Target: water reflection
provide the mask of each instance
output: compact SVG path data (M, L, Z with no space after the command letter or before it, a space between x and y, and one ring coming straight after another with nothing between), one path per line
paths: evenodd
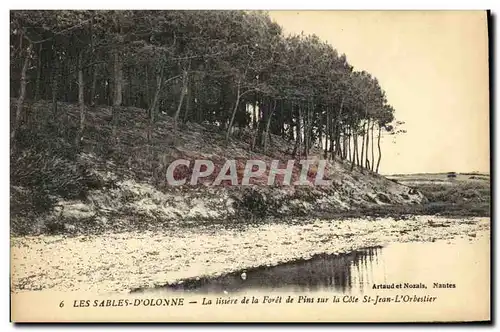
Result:
M459 284L462 290L466 286L477 287L479 279L481 285L488 284L489 266L489 232L478 233L462 235L453 239L425 242L392 243L385 247L374 247L339 255L318 255L309 260L300 260L272 267L261 267L233 273L215 278L196 278L183 280L182 283L147 289L137 290L133 292L164 292L179 291L199 293L234 293L252 291L280 292L284 291L301 292L323 291L345 293L367 293L372 289L374 284L407 283L425 283L431 289L434 282L451 282ZM242 279L243 271L246 275Z
M378 257L382 249L381 247L374 247L339 255L318 255L308 260L301 260L272 267L261 267L254 269L245 270L246 277L242 278L242 271L211 279L188 279L179 284L165 286L166 289L202 293L220 293L225 291L232 293L250 289L271 290L315 291L325 289L346 292L353 288L361 289L371 282L374 265L379 263Z

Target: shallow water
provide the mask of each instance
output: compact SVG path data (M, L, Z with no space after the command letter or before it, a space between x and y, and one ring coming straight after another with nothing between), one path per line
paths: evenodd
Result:
M417 284L422 283L432 288L433 283L451 283L471 286L484 276L489 274L489 233L483 232L463 236L450 240L441 240L434 242L411 242L390 244L384 247L367 248L346 254L334 255L319 255L307 260L301 260L270 267L262 267L240 271L215 278L187 279L175 284L153 289L144 290L140 292L177 291L195 293L235 293L251 291L292 291L296 292L313 291L324 291L344 293L348 292L363 293L372 289L374 284L409 283Z

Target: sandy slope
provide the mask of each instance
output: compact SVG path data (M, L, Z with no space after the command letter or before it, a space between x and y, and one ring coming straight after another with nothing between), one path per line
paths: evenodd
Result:
M38 290L89 291L101 293L116 292L125 292L137 287L151 287L184 278L205 275L215 275L261 265L273 265L300 258L307 258L319 253L341 253L368 246L381 245L392 242L417 241L431 241L457 236L475 238L478 231L490 230L490 218L451 219L423 216L419 216L406 220L383 219L371 220L347 220L343 221L315 220L304 223L280 223L244 226L244 228L224 228L220 225L200 226L189 228L170 228L160 232L127 232L75 237L59 236L11 237L11 281L12 291Z
M273 212L286 217L309 216L311 211L329 213L339 213L343 211L388 204L395 205L421 204L427 199L417 190L389 180L382 176L356 167L351 170L351 163L345 160L328 160L323 177L332 183L327 186L312 185L319 173L319 160L324 158L322 150L314 146L307 157L315 163L307 171L308 185L301 186L287 185L268 186L268 177L273 159L280 161L279 168L284 168L288 160L296 159L292 174L292 183L299 179L303 169L297 160L306 158L292 155L294 143L272 134L267 151L251 149L254 132L248 130L236 131L230 141L226 141L224 130L207 124L188 123L173 131L173 119L161 115L155 126L151 142L146 138L148 119L146 110L130 107L123 110L121 120L116 129L116 139L111 139L109 120L112 111L104 106L88 110L86 131L81 144L82 150L75 159L63 159L70 165L79 165L93 175L98 186L89 190L85 198L71 200L55 195L57 203L52 211L27 217L11 214L11 230L16 234L53 234L52 228L75 234L106 231L118 232L141 228L133 224L135 220L177 224L180 220L190 221L200 219L217 221L222 219L237 218L260 211L268 217ZM259 160L266 164L265 173L249 181L256 190L250 194L261 197L268 212L258 206L255 211L247 211L252 204L244 199L247 186L233 185L228 181L216 186L205 186L213 182L227 160L235 160L239 181L248 160ZM213 174L199 181L199 185L171 186L166 179L168 166L177 159L185 159L191 162L190 168L177 168L179 179L190 179L195 159L209 160L215 164ZM13 185L10 192L23 194L10 196L20 201L11 201L11 207L17 203L23 206L30 188ZM73 119L78 118L79 111L77 105L61 103L61 114ZM50 108L50 104L40 100L33 106L39 110ZM53 140L71 145L66 136L50 136ZM49 183L58 183L58 174L52 174L53 178L43 179ZM20 164L26 168L30 165Z

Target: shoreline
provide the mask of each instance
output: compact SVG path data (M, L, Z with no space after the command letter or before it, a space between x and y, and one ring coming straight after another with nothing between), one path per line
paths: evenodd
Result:
M243 225L237 229L229 229L214 225L185 228L179 227L157 231L110 233L98 235L85 235L69 237L63 235L11 237L11 292L38 291L46 290L59 291L89 291L99 293L127 293L134 289L157 287L183 279L199 277L214 277L241 270L264 266L271 266L302 259L308 259L318 254L336 254L347 253L365 247L385 245L390 243L416 241L431 242L441 239L450 239L456 236L476 237L476 232L490 230L490 217L449 218L426 216L414 216L404 220L397 220L392 218L331 220L318 219L307 222L291 224L282 223L276 224Z

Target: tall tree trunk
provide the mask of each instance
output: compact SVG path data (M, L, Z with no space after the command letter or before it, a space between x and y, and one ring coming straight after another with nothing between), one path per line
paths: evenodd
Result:
M157 111L158 102L162 84L163 78L163 66L162 64L156 78L157 82L157 84L155 94L153 99L149 108L149 123L147 137L149 142L151 141L155 118Z
M149 85L149 67L150 66L146 65L145 72L145 87L144 87L146 90L145 94L146 96L146 103L148 104L147 106L148 110L150 106L150 103L149 105L151 99Z
M263 143L264 152L266 152L267 148L267 143L268 137L270 134L269 130L272 117L274 112L275 112L277 100L274 100L273 109L272 107L271 111L268 116L266 126L265 135Z
M358 139L359 137L356 133L355 138L356 154L356 165L360 167L362 166L361 163L359 149L359 143Z
M348 154L347 153L349 162L350 161L352 160L351 139L351 129L349 125L347 128L348 142L347 140Z
M353 129L353 155L351 163L351 170L353 170L355 165L357 165L358 161L359 161L358 154L358 138L356 130Z
M335 123L335 116L332 115L330 118L330 122L329 137L330 135L329 144L330 160L334 160L335 159L335 155L334 151L335 147Z
M356 164L358 166L360 165L359 160L359 153L358 134L358 128L357 126L351 128L353 139L353 153L351 169L352 170ZM356 115L353 123L355 126L358 122L358 118Z
M372 173L374 170L374 135L374 127L375 123L373 120L371 128L371 164L370 162L371 168Z
M83 66L83 50L79 52L78 59L78 101L80 113L80 117L78 133L75 139L75 146L78 147L83 137L83 133L85 125L85 112L84 93L84 89Z
M174 130L175 132L178 128L178 121L180 113L185 96L187 92L187 86L188 72L185 68L185 70L183 70L182 79L182 86L179 101L176 112L174 116Z
M309 151L310 151L314 143L313 138L313 134L314 114L314 109L315 105L312 99L309 103L308 108L309 109L308 114L308 138L307 151L306 155L309 155Z
M307 160L308 157L308 147L310 138L309 135L310 134L309 129L309 115L310 111L309 106L309 102L307 102L307 106L305 108L305 116L303 117L304 137L304 145L303 154Z
M299 157L300 158L301 157L302 141L302 131L301 127L302 123L302 113L301 108L299 103L298 112L298 116L295 127L296 134L295 141L294 149L292 153L293 158L295 158L298 151ZM292 102L292 110L294 105Z
M255 92L254 100L253 105L253 117L252 115L253 121L253 125L252 127L255 131L257 128L257 126L259 121L258 117L257 102L257 92Z
M12 138L15 139L20 123L22 115L23 110L23 106L26 94L27 76L27 71L30 61L31 45L29 45L25 51L25 56L23 66L21 71L20 84L20 89L16 107L15 122L14 120L13 129L11 135Z
M52 46L52 71L50 79L51 79L51 83L52 113L53 119L58 120L58 114L57 103L58 95L59 75L59 71L60 67L59 60L57 56L57 52L54 43ZM58 125L56 130L60 130Z
M322 142L323 136L322 138L323 134L322 126L321 122L318 127L318 135L317 139L319 144L319 147L322 151L323 149L323 140Z
M290 104L289 116L287 116L285 122L287 122L289 127L288 128L288 142L295 141L295 124L293 108L293 101L291 101Z
M40 96L40 86L42 67L42 58L41 60L42 49L43 43L40 43L39 50L38 49L37 68L37 73L34 98L35 101L39 100Z
M328 153L329 135L329 128L330 114L328 106L326 108L326 114L325 133L325 140L324 155L324 159L327 159L328 157Z
M282 138L284 138L285 132L284 134L284 129L285 121L284 116L285 104L285 100L281 100L280 105L279 124L279 133Z
M366 121L364 121L363 126L362 138L361 151L361 162L360 166L363 167L364 167L365 163L364 159L364 155L365 139L365 135L366 131L365 129L366 125Z
M342 151L342 158L344 161L347 157L347 136L346 129L344 126L343 130L342 143L343 148Z
M119 51L116 47L113 53L113 77L114 75L113 86L114 88L112 112L112 140L116 139L116 128L118 120L118 110L122 103L122 85L123 81L122 76L122 66Z
M91 88L90 90L89 103L91 107L95 106L95 95L97 80L97 66L94 62L91 67L92 77ZM91 38L90 40L91 46L92 57L92 61L95 61L96 57L95 46L95 37L93 32L93 28L94 24L93 18L92 17L89 26L89 30Z
M57 120L58 116L57 104L58 88L59 67L59 62L58 64L57 58L54 62L53 66L52 79L52 85L51 89L52 95L52 111L54 119Z
M253 147L257 146L260 147L264 147L264 140L267 134L266 131L266 125L270 115L272 111L271 102L269 98L263 97L260 104L262 108L260 108L262 115L258 124L257 130L254 136L254 139L252 143Z
M378 128L378 136L377 140L378 150L378 157L376 169L377 174L379 171L379 167L381 159L382 154L381 151L380 138L381 140L381 127L379 123Z
M369 159L368 155L369 145L370 135L369 137L370 125L370 119L368 119L368 122L366 128L366 134L365 132L366 138L366 144L365 155L366 153L365 160L365 168L369 169Z
M302 142L306 140L305 135L305 130L301 104L299 102L299 109L298 107L299 117L299 121L298 134L299 138L298 143L298 148L299 158L303 157L302 156ZM302 139L303 136L303 141Z
M335 155L338 153L338 149L339 147L337 143L338 141L338 137L340 134L338 129L339 129L338 123L339 123L343 108L344 100L344 96L342 96L342 97L339 109L337 115L334 119L332 126L333 133L332 138L332 146L334 142L336 142L335 146L333 149L332 153L332 157L333 161L335 159Z
M95 63L92 67L92 80L90 94L90 104L92 107L95 106L96 102L96 93L97 79L98 65L95 65Z
M342 157L342 148L341 141L340 128L337 128L336 143L336 153L341 159ZM336 126L339 127L339 125Z
M200 83L195 81L194 86L194 97L193 95L194 106L195 118L197 123L201 123L203 120L203 115L202 111L201 102L202 95L200 92Z
M66 72L68 71L71 73L68 75L64 75L66 78L66 83L62 90L65 94L66 99L64 100L67 102L76 102L73 98L74 94L73 89L74 81L77 80L77 73L74 77L75 70L73 70L78 68L79 67L72 62L74 61L72 61L67 64Z
M231 116L228 127L226 133L226 140L229 140L236 113L239 105L241 93L241 80L238 80L237 85L237 91L236 100L232 111Z
M183 118L183 122L186 123L187 122L190 111L192 98L192 90L190 82L193 79L190 77L187 78L186 90L186 94L185 98L186 100L185 105L185 109Z

